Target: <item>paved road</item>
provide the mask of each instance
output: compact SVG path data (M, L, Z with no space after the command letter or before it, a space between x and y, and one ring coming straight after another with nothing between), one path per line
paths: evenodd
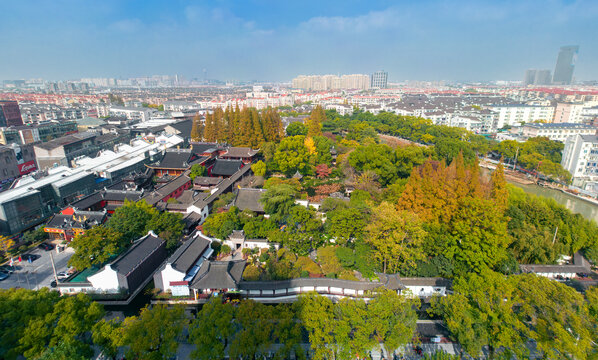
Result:
M20 263L15 260L15 265L18 270L11 274L9 278L0 282L0 288L6 289L16 287L31 289L38 289L44 287L50 287L50 283L54 280L50 257L50 252L37 248L26 253L40 255L40 258L30 263L24 261ZM67 262L75 251L68 247L66 250L60 253L56 253L56 249L51 251L53 255L57 273L67 269Z

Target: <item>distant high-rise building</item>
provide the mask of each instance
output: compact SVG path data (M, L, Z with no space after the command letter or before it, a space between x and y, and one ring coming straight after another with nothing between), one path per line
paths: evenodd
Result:
M534 83L535 78L537 70L533 69L530 69L526 70L524 79L523 84L523 85L527 86L528 85L533 85Z
M370 86L370 76L362 74L352 74L348 75L343 75L340 77L336 75L300 75L292 80L292 84L293 88L308 90L322 91L323 90L355 89L367 90Z
M17 101L0 100L0 127L14 126L18 126L23 125L20 109Z
M388 87L387 86L388 73L383 71L376 71L378 72L374 72L371 76L371 80L370 87L373 88L379 88L383 89Z
M579 46L562 46L560 50L554 72L553 81L554 84L567 85L572 83L573 77L574 67L577 56L579 50Z
M534 85L550 85L551 83L551 71L549 70L537 70L535 76L534 81Z
M550 70L544 70L528 69L525 74L524 85L549 85L551 82L551 75Z

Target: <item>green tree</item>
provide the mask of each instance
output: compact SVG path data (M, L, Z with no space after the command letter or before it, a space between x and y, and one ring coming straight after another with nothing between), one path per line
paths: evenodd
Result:
M384 202L372 210L372 217L370 222L366 228L366 239L376 250L375 255L376 259L383 265L383 271L392 273L400 271L405 271L416 266L416 261L423 259L422 246L426 233L423 229L421 223L415 215L405 211L398 211L394 205Z
M368 303L368 321L372 327L373 339L380 344L382 354L386 353L385 358L391 358L390 353L401 346L412 340L416 330L418 316L416 310L421 305L416 298L408 296L400 296L394 291L386 289L380 289L372 301Z
M14 247L15 243L13 239L9 237L0 235L0 254L5 257L8 257L12 248Z
M318 360L335 359L335 336L334 305L331 300L315 293L309 293L300 296L299 302L300 304L300 318L308 334L309 341L313 354L312 358Z
M310 116L306 121L306 123L308 130L307 136L312 137L321 135L322 131L322 123L326 121L326 115L323 109L319 104L313 110Z
M92 332L92 337L93 343L101 349L103 354L110 359L114 359L118 353L118 345L120 342L119 335L120 337L120 328L121 324L120 319L117 318L110 320L101 319L100 321L93 325Z
M298 171L302 173L307 173L310 167L309 163L310 159L310 154L308 148L304 145L305 136L294 136L292 137L286 137L280 142L274 155L274 161L282 172L289 176Z
M192 127L190 136L193 141L201 141L203 136L203 126L201 123L201 119L200 115L197 115L193 118L192 123Z
M77 348L77 353L89 356L94 352L91 349L89 338L86 335L95 323L104 316L104 311L101 305L92 301L87 295L80 293L75 296L62 298L54 305L53 309L44 315L30 320L27 325L24 331L27 335L19 340L23 350L23 355L29 358L36 358L45 352L48 347L57 347L60 343Z
M571 287L550 279L532 274L524 274L512 278L517 290L517 294L521 300L519 312L519 316L525 323L530 331L530 338L535 340L537 348L543 354L544 358L553 359L571 358L576 359L589 359L593 346L593 326L583 296Z
M451 333L469 354L475 357L480 354L483 346L489 346L491 359L501 353L519 358L525 358L528 353L527 345L530 333L524 322L520 318L516 312L522 301L516 291L514 284L503 275L485 269L481 274L471 274L467 277L459 278L454 282L454 294L444 297L435 298L432 303L431 311L443 317L447 326Z
M267 214L273 215L273 218L277 220L281 220L290 214L291 209L294 205L296 191L290 184L279 184L268 188L267 190L262 196L259 201L263 204L264 210Z
M193 182L197 176L201 177L206 175L207 174L207 170L206 169L204 166L197 164L193 164L195 165L192 165L190 170L189 177L190 177Z
M266 238L271 231L277 230L277 226L275 221L269 218L267 218L260 216L251 219L244 224L243 228L245 235L249 238Z
M165 211L165 212L155 214L147 223L144 233L152 231L167 242L167 248L173 248L177 246L183 234L184 224L182 220L182 214L178 213L173 213Z
M179 345L179 341L184 328L187 324L183 307L177 306L170 308L163 305L154 305L151 309L147 307L143 308L138 316L127 317L122 324L122 330L120 346L126 346L126 354L127 358L132 358L152 360L168 359L175 355Z
M196 346L191 354L191 358L197 360L204 360L224 358L225 354L225 350L236 331L233 321L233 307L229 304L223 304L221 297L212 297L202 308L198 313L196 318L192 322L189 329L189 341Z
M242 227L238 217L238 208L233 207L228 211L220 213L212 214L208 217L202 226L204 231L208 236L212 236L222 240L226 239L232 232L234 230L240 230Z
M388 185L395 181L397 177L397 169L394 164L395 162L395 158L392 150L389 146L382 144L367 144L369 145L359 147L349 154L349 164L359 172L373 171L379 178L381 185Z
M338 349L338 358L343 359L361 358L372 348L375 343L372 335L373 329L371 321L372 314L364 301L347 298L343 298L334 306L335 322L335 342Z
M38 319L42 319L52 314L55 305L60 299L60 294L47 288L43 288L38 291L29 290L20 288L13 288L6 290L0 290L0 323L4 324L0 328L0 358L14 360L25 351L30 349L30 344L23 344L23 339L29 335L26 331L30 322ZM44 352L46 343L42 344L34 344L40 347L38 353Z
M326 226L328 235L340 244L345 244L361 237L367 224L368 217L366 213L356 208L350 207L352 208L341 209L328 213L327 216Z
M265 176L267 169L266 165L263 161L259 160L259 161L251 165L251 168L253 172L256 176L261 176L261 177Z
M295 358L300 359L305 359L305 353L301 345L302 341L302 330L303 328L296 315L298 311L298 306L297 302L292 304L280 304L273 308L273 318L276 319L276 325L272 334L272 340L276 343L280 345L275 355L275 359L280 360L291 358L291 353L295 354Z
M76 236L70 245L75 251L74 255L68 260L69 265L81 270L85 269L94 265L100 265L104 263L127 247L130 242L124 239L121 233L110 227L99 225L87 230L84 234Z
M272 307L251 300L247 300L240 303L235 312L235 321L238 325L237 331L229 346L229 354L231 358L244 359L250 359L263 358L268 352L272 344L271 334L275 327L275 323L276 319L272 317Z
M293 122L287 126L286 131L287 136L294 136L301 135L306 136L308 132L308 127L304 124L300 122Z
M138 238L146 234L147 225L150 220L159 214L158 210L153 207L143 200L135 202L125 200L124 205L117 209L115 211L106 224L106 226L122 233L123 238L130 241Z
M73 360L84 360L89 359L92 354L89 350L76 345L70 342L60 342L59 344L53 347L48 348L38 359L41 360L62 360L66 359Z

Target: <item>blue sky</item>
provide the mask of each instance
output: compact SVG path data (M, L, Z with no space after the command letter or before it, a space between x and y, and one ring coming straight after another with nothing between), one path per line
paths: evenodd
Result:
M570 44L581 45L575 76L581 80L598 79L598 0L567 1L539 0L490 1L444 0L388 1L323 0L279 1L253 0L238 1L146 0L142 1L90 0L0 0L0 79L12 79L42 77L48 79L73 79L83 77L127 77L157 74L174 74L201 78L204 67L209 77L224 80L251 80L288 81L297 74L368 73L381 69L388 71L391 80L469 80L521 79L526 68L545 68L553 70L559 47Z

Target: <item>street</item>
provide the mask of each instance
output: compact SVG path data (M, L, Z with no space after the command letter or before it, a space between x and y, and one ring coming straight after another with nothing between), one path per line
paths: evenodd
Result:
M41 257L30 263L26 261L18 262L18 256L14 258L14 265L17 270L12 274L6 280L0 281L0 288L7 289L16 287L30 289L39 289L43 287L49 287L54 278L50 257L50 252L52 252L57 272L66 271L68 261L75 251L70 247L58 254L55 249L50 251L46 251L36 248L25 253L31 254L40 255Z

